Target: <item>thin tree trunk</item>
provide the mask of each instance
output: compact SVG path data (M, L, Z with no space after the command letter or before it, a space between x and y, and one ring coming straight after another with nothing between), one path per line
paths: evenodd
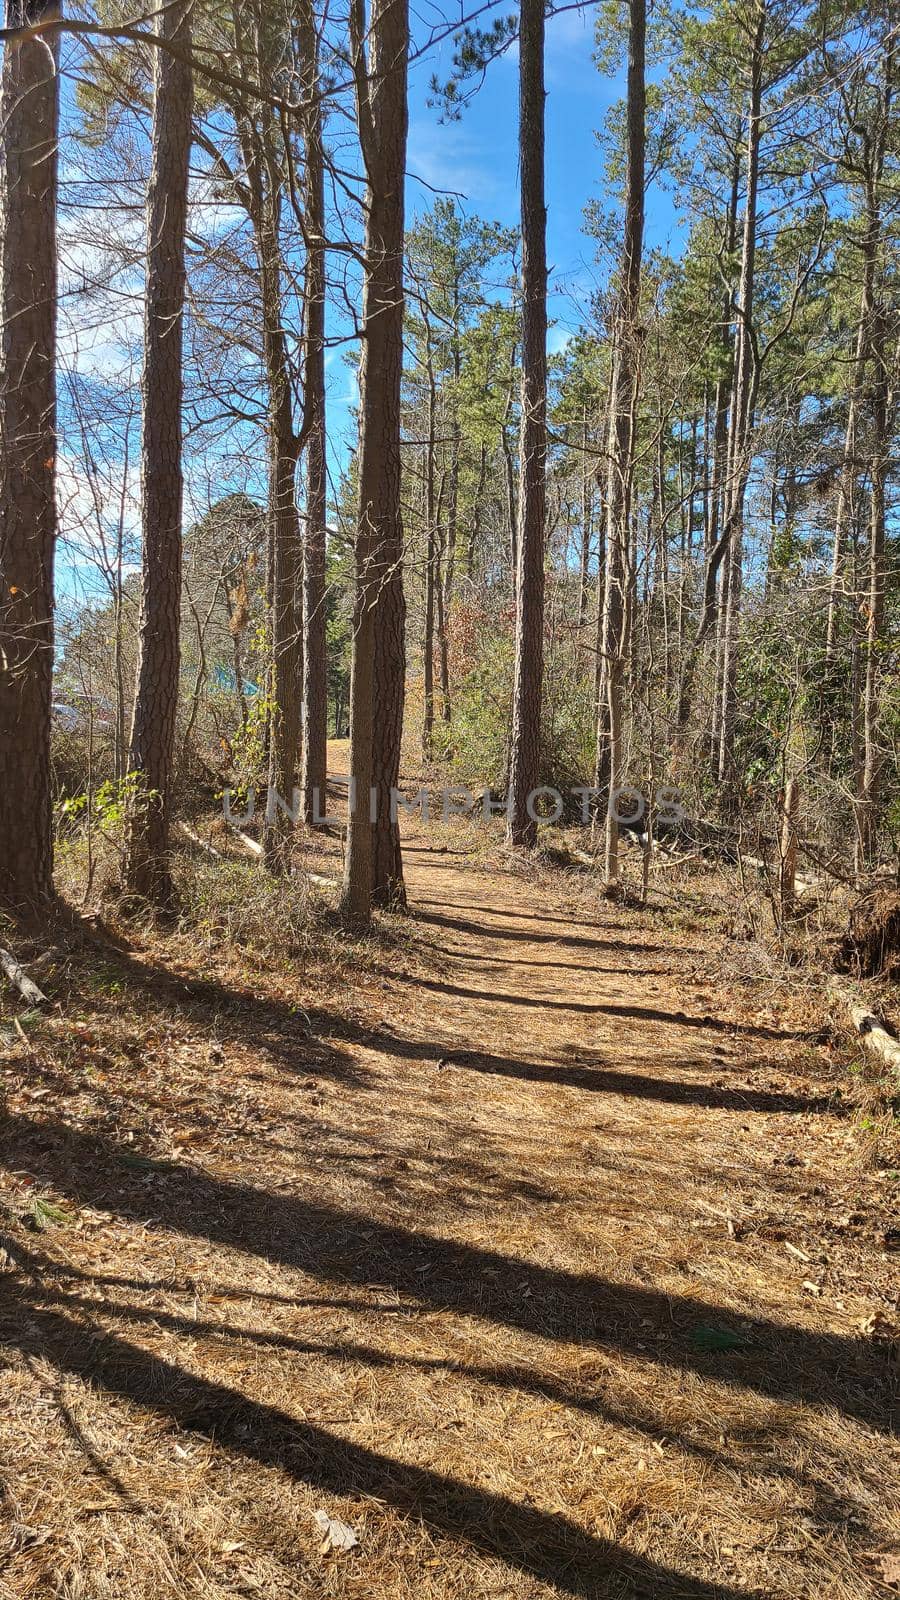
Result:
M160 34L180 50L177 57L163 48L156 52L152 135L152 161L147 204L147 278L145 294L145 354L142 393L142 597L135 701L130 738L129 770L138 775L138 788L129 815L125 876L129 891L161 907L171 900L172 888L168 850L173 758L179 682L182 549L182 360L185 281L185 242L192 121L192 72L184 57L191 49L190 3L179 3L163 10L158 23Z
M503 421L500 430L500 439L504 462L504 478L511 584L514 597L516 589L518 566L518 525L514 453L508 430L509 420L512 412L515 359L515 345L510 352L509 384Z
M780 857L780 905L782 916L789 914L795 901L798 848L797 826L799 813L800 796L799 783L793 776L787 782L784 794L781 834Z
M269 349L270 516L272 527L273 576L271 625L272 681L268 780L269 792L264 840L264 859L269 870L280 873L289 871L292 839L297 816L295 798L301 726L300 701L303 669L301 611L302 583L302 554L297 504L297 477L299 446L294 427L292 398L287 363L271 348L281 343L279 332L265 338Z
M475 555L481 529L481 503L487 477L487 445L482 441L480 448L479 473L474 497L466 563L466 577L471 582L474 577Z
M712 463L705 506L705 565L700 620L696 635L688 650L682 676L679 700L678 727L681 736L687 731L691 719L697 661L704 643L717 627L717 587L719 570L726 551L726 542L721 530L724 519L723 502L727 473L727 451L729 408L734 372L734 342L731 330L733 310L730 282L722 308L723 327L723 366L715 386L713 406L714 416ZM735 250L740 172L740 118L739 116L723 245L723 259L730 264ZM714 695L712 722L718 728L718 703Z
M882 764L879 729L885 599L885 532L889 426L889 380L887 350L887 315L883 306L878 308L873 319L872 356L873 363L872 436L869 505L869 534L862 731L863 735L862 782L859 797L859 868L873 864L877 844L880 780Z
M444 530L443 514L438 517L438 528L435 551L435 596L441 702L441 719L448 726L451 720L449 645L447 626L445 563L447 540ZM443 505L443 492L440 499Z
M403 350L404 177L407 130L408 0L374 0L370 15L368 64L364 58L365 15L362 0L351 0L351 29L360 135L367 180L362 353L360 367L359 506L356 545L356 583L351 690L351 772L355 798L348 827L342 915L349 924L368 925L373 900L403 902L404 892L399 830L392 813L391 790L398 780L405 668L401 506L400 397Z
M325 167L319 87L318 43L311 6L304 14L303 47L307 65L310 102L305 128L307 172L307 254L305 296L306 332L305 390L306 472L305 531L303 545L303 684L304 728L302 766L303 815L308 826L324 815L327 760L327 697L326 592L327 491L325 338L326 266L325 237Z
M850 529L853 522L858 467L857 454L858 417L865 367L874 293L875 251L865 249L863 278L856 338L848 388L848 406L838 490L828 600L825 653L825 685L826 691L833 675L839 624L842 576ZM829 721L831 712L822 707ZM867 227L867 240L871 232Z
M436 387L430 348L428 362L428 437L425 453L424 473L426 538L424 637L423 654L424 700L422 742L424 757L429 758L432 753L434 722L434 673L436 537L435 514L435 421ZM430 342L430 328L427 335Z
M593 474L588 468L588 434L587 409L585 404L582 419L581 504L581 531L579 573L579 599L578 610L579 628L583 629L587 621L589 601L589 574L592 532L593 504ZM579 642L583 636L579 633Z
M750 467L756 390L758 377L751 334L754 305L757 206L762 118L762 77L768 0L758 0L756 25L751 48L747 151L747 184L740 284L737 311L736 359L731 414L723 537L729 560L728 600L723 632L722 697L718 774L722 787L721 804L726 813L734 810L737 802L737 774L735 768L735 744L737 705L737 681L743 545L744 502Z
M441 626L440 633L442 692L442 720L449 726L452 716L448 637L447 626L450 617L455 580L458 530L459 468L461 438L457 411L461 363L458 323L459 319L459 286L457 278L454 283L453 352L453 392L451 430L451 457L447 501L448 508L446 550L442 602L440 613Z
M628 650L628 589L632 567L629 557L635 440L635 409L640 350L639 315L645 191L645 58L646 0L630 0L627 102L627 158L625 222L615 336L614 366L611 394L607 499L607 565L603 627L603 640L609 759L609 787L605 848L605 878L610 888L618 882L619 827L615 812L615 795L622 782L624 755L624 682Z
M522 366L519 505L516 598L516 641L509 780L508 837L510 844L533 847L537 839L537 823L528 806L539 780L543 654L545 523L547 282L545 180L544 4L542 0L520 0L519 65L519 147L522 247Z

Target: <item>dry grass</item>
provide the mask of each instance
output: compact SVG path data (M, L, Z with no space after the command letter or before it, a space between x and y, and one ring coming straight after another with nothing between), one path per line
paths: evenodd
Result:
M413 1600L532 1600L549 1595L850 1600L886 1593L876 1555L900 1543L891 1407L896 1397L896 1171L863 1167L845 1054L829 1042L804 987L766 983L758 954L727 965L715 904L701 892L672 919L661 896L645 913L599 908L590 882L545 866L523 876L455 830L412 834L408 856L418 932L342 947L323 909L299 959L230 947L191 928L93 944L48 979L62 1007L4 1056L3 1482L6 1529L3 1600L158 1600L158 1596ZM353 1526L362 1543L350 1556L323 1554L313 1512L320 1506ZM336 871L336 846L315 859Z

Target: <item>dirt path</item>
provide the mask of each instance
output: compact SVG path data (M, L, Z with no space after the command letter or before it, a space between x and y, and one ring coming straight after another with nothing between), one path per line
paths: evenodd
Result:
M11 1530L0 1595L125 1600L166 1595L534 1600L547 1595L838 1599L891 1593L889 1551L900 1545L897 1454L889 1429L897 1369L888 1343L860 1326L887 1304L894 1276L881 1234L890 1178L862 1170L838 1075L774 993L737 1012L716 978L716 944L703 929L591 907L564 878L489 870L418 837L407 854L412 901L428 943L388 946L352 993L325 982L314 958L290 989L224 964L199 977L188 942L163 962L150 945L110 968L85 1024L102 1065L47 1050L11 1066L3 1144L11 1225L3 1280L5 1495ZM355 1528L362 1544L349 1555L322 1554L313 1512L321 1506ZM66 1214L38 1237L21 1225L32 1195L47 1197ZM112 1027L131 1008L141 1049L112 1048Z

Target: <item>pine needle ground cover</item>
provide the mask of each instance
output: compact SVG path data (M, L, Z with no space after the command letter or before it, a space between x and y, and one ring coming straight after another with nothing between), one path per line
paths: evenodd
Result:
M203 943L189 933L98 935L56 975L57 1013L4 1038L2 1349L3 1600L156 1600L160 1596L366 1597L764 1597L848 1600L892 1592L900 1537L896 1484L897 1169L866 1158L854 1075L798 988L724 970L721 935L681 897L681 913L607 906L590 886L547 866L517 870L475 855L463 824L443 840L412 831L407 856L417 932L390 931L354 950L319 938L300 960ZM315 858L323 875L340 871L334 845Z

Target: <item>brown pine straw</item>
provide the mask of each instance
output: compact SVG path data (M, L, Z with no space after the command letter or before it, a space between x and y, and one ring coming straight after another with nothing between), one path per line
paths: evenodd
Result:
M473 861L463 828L411 835L407 859L416 917L357 947L339 940L322 890L303 956L219 946L211 908L205 930L96 939L45 979L58 1010L4 1050L2 1309L3 1600L149 1600L229 1596L532 1600L545 1595L858 1599L887 1592L878 1558L900 1543L896 1440L896 1169L866 1162L847 1050L831 1043L805 990L729 966L714 897L690 874L645 912L599 904L589 876ZM350 1555L323 1554L316 1508L349 1523L361 1540ZM325 875L339 872L338 845L319 841L302 859Z

